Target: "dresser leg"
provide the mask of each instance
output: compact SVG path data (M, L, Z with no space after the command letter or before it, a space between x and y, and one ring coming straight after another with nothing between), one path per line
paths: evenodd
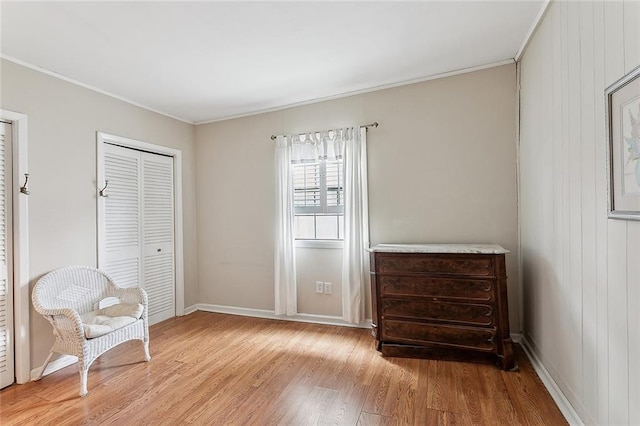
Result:
M513 352L512 343L511 339L509 338L503 340L503 353L498 355L498 365L500 369L508 371L510 370L514 370L515 366L515 360Z

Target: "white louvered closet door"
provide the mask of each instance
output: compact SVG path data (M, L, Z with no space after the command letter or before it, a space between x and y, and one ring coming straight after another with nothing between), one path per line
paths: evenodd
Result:
M99 259L99 266L112 276L118 285L128 287L139 285L147 291L149 298L149 320L152 325L175 315L174 221L173 158L104 143L104 179L109 181L100 215L102 235L99 239L100 252Z
M159 322L175 316L174 225L173 162L173 158L164 156L146 153L141 153L142 165L142 213L143 266L144 286L149 296L149 319L151 323Z
M142 263L141 258L142 242L141 229L142 225L140 188L141 184L140 161L140 152L112 145L104 144L104 170L105 178L109 183L105 192L109 195L104 199L104 211L101 215L104 231L100 243L101 253L99 266L114 278L115 282L122 287L131 287L139 285L142 281Z
M4 123L0 123L0 389L13 383L15 378L14 365L14 346L12 280L12 243L11 239L12 235L12 205L11 201L12 193L11 176L12 172L11 163L11 125Z

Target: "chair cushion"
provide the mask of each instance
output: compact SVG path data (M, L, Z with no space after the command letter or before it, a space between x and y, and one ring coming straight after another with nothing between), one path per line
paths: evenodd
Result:
M133 304L120 303L105 308L85 313L80 315L83 323L86 338L89 339L98 337L109 333L113 331L126 326L138 320L142 316L143 310L143 305L135 303Z
M132 317L136 319L142 318L141 317L144 309L142 304L136 303L119 303L104 308L99 310L101 314L113 317L126 316Z

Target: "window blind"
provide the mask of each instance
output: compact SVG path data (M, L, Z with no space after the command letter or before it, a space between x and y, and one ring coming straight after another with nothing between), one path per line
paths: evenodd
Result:
M294 200L294 234L297 239L312 239L334 240L343 238L342 234L343 224L342 217L344 213L344 171L342 158L333 160L320 160L313 162L292 162L293 174Z

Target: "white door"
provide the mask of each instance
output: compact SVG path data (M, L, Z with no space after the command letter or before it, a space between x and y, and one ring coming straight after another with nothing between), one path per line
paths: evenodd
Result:
M141 234L142 226L141 210L142 206L140 192L141 181L140 164L140 152L112 145L104 144L104 170L105 178L109 183L105 190L107 197L101 198L103 211L101 215L103 232L99 237L99 242L102 252L99 258L99 267L111 275L120 287L131 287L139 285L142 281L142 267L141 262L142 238Z
M103 160L104 180L109 182L105 191L106 197L100 197L99 208L100 227L99 244L99 267L112 276L118 285L127 287L139 285L147 291L149 298L149 320L152 325L175 315L174 211L173 170L173 158L105 143Z
M159 322L175 316L175 286L174 247L174 204L173 181L173 158L155 154L141 153L142 173L142 272L144 287L148 293L149 299L149 317L150 323Z
M12 292L13 288L11 251L12 243L11 239L12 233L12 184L11 149L12 145L11 134L11 125L0 122L0 389L13 383L15 378L14 365L14 339L13 316L13 301Z

